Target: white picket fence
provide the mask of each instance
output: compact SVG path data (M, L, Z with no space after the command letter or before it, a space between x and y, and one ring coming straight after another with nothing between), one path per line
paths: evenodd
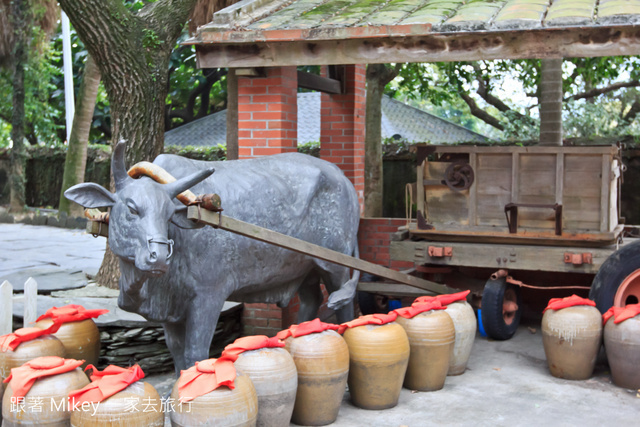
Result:
M13 332L13 287L10 282L5 280L0 286L0 335L4 335ZM24 327L33 326L37 318L37 282L33 278L29 277L25 283L24 288Z

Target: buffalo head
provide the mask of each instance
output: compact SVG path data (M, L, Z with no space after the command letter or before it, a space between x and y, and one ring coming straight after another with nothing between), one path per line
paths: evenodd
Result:
M147 177L133 179L128 174L124 163L125 145L123 141L115 146L111 164L116 190L115 194L94 183L82 183L69 188L64 194L68 199L86 208L110 207L109 226L109 247L122 261L133 263L138 270L150 275L160 275L167 272L173 249L173 242L168 237L169 221L182 228L196 228L196 224L186 218L186 207L174 204L173 199L179 194L205 179L215 171L211 168L202 170L169 184L160 184Z

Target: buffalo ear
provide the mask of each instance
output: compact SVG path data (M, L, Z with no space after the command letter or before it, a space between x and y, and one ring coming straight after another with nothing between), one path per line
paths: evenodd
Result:
M200 229L206 225L202 223L198 223L187 218L187 206L183 206L177 208L171 218L171 222L178 227L184 229Z
M92 183L82 183L73 186L64 192L64 196L68 199L86 208L111 207L116 203L116 199L115 195L98 184Z

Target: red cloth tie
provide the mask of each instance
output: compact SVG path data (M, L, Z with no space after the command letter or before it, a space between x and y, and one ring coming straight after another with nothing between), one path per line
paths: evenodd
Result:
M614 317L614 324L618 324L624 321L634 317L640 314L640 304L631 304L624 307L611 307L608 311L603 314L603 324L606 324L608 320L612 317Z
M264 348L278 348L286 346L279 338L275 337L270 338L263 335L257 335L255 336L250 336L239 338L231 344L227 345L218 360L230 360L231 362L235 362L240 354L246 351L256 350Z
M84 370L93 369L91 377L92 382L83 388L78 390L70 391L69 397L73 403L74 408L84 402L101 402L106 399L123 390L130 385L145 377L145 375L139 365L126 368L110 365L101 372L90 364Z
M289 328L281 331L275 336L282 340L284 340L291 336L295 338L302 336L307 335L314 333L318 333L322 332L326 330L339 330L339 325L321 322L319 318L315 319L310 321L304 322L298 325L293 325Z
M226 386L233 390L235 387L234 381L236 377L236 370L233 362L227 359L209 359L200 362L196 362L194 366L186 370L181 371L181 375L178 381L178 386L179 398L181 402L186 402L194 399L199 396L205 395L221 386Z
M34 327L22 328L18 329L12 333L0 336L0 351L5 352L9 350L15 351L19 344L29 341L44 335L52 334L58 331L60 324L54 324L45 329Z
M21 398L25 396L36 381L41 378L69 372L84 364L84 360L64 359L57 356L46 356L35 358L19 367L11 369L11 373L3 382L10 383L15 398Z
M96 309L88 310L80 305L71 304L61 307L52 307L36 320L38 321L49 318L55 323L62 324L70 322L75 322L97 317L101 315L109 312L109 310L103 309Z
M409 307L405 307L394 310L397 314L399 316L406 318L412 318L418 314L428 311L433 310L442 310L447 308L442 305L440 301L436 300L429 301L431 302L414 303Z
M573 296L562 298L552 298L549 302L547 307L543 311L543 313L550 309L557 310L574 306L586 305L595 307L595 302L591 300L584 298L578 296L574 294Z
M344 323L339 326L338 333L342 334L346 329L366 325L381 325L389 323L395 321L398 314L394 311L392 311L387 314L374 314L370 315L362 316L349 322Z
M466 301L467 296L470 292L470 290L460 292L451 294L443 294L435 296L425 296L419 297L415 299L413 304L423 303L428 302L435 300L439 301L444 307L454 302L461 301Z

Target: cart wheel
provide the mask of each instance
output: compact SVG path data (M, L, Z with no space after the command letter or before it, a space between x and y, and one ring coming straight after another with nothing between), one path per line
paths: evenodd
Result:
M596 306L602 314L612 306L622 307L628 304L635 304L640 302L640 241L636 241L623 247L614 253L603 263L593 281L589 295L589 298L596 302Z
M357 296L358 300L358 304L363 315L375 314L380 313L388 313L388 297L362 291L358 291Z
M503 277L496 279L489 279L484 287L481 306L481 313L482 323L488 337L497 340L506 340L511 338L514 334L519 326L521 315L521 300L519 288L506 283L506 279Z

